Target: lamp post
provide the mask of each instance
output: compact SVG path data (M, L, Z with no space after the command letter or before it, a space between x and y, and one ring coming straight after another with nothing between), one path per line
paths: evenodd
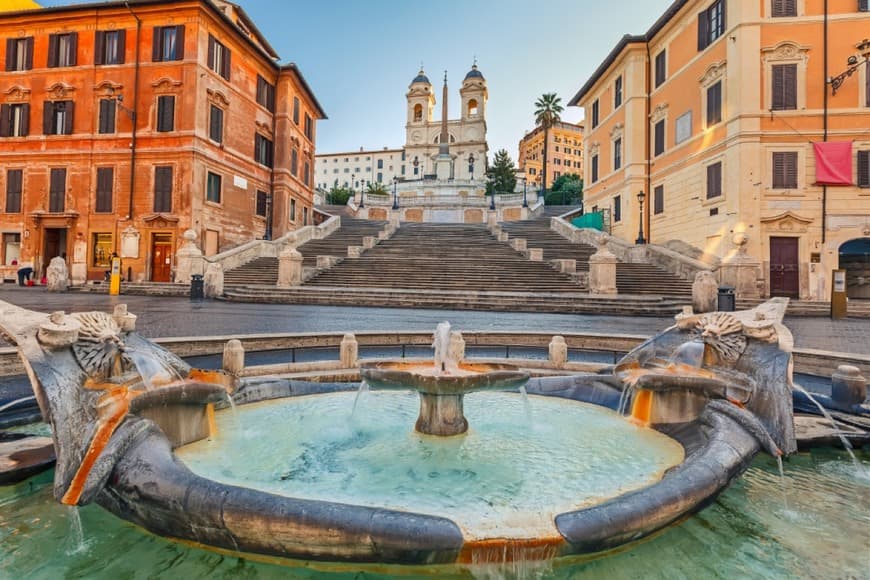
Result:
M527 195L527 178L525 173L523 173L519 176L523 183L523 203L522 208L528 208Z
M361 209L365 207L364 204L365 187L361 185L360 190L360 201L359 208ZM356 185L360 185L358 181Z
M643 225L643 207L645 196L644 190L640 190L637 195L637 199L639 203L639 233L635 244L642 245L646 243L644 236Z
M831 77L828 81L832 88L832 95L836 95L837 91L847 78L853 74L865 63L870 62L870 39L865 39L856 45L859 54L849 56L847 60L848 68L837 76Z
M397 193L397 189L398 177L393 176L393 201L392 210L398 210L399 208Z
M472 151L472 153L469 153L468 160L469 166L470 180L473 181L473 178L474 164L476 160L474 156Z

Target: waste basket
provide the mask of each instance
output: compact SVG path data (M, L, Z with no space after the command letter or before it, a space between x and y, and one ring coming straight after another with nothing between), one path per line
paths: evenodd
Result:
M203 275L195 274L191 276L190 289L190 298L191 300L204 298L204 284Z
M717 310L721 312L732 312L736 310L736 299L734 287L728 286L720 286L718 289L718 299Z

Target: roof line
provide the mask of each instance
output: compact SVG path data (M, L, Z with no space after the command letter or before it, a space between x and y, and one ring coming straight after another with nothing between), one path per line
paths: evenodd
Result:
M320 115L320 119L326 120L328 117L324 109L320 104L298 66L293 62L292 62L278 66L280 71L292 71L296 75L313 102Z

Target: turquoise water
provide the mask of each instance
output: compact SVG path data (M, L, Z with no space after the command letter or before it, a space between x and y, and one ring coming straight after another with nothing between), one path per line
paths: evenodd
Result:
M825 449L795 455L785 462L785 481L781 483L775 461L761 455L749 470L704 511L646 541L596 559L564 559L546 564L536 563L521 567L443 567L426 569L366 566L340 566L301 562L286 562L290 567L254 562L245 558L198 549L153 536L95 506L78 509L83 530L83 544L75 541L74 509L56 504L51 495L51 474L45 474L14 487L0 488L0 579L91 578L95 579L266 578L378 579L383 578L495 578L510 577L573 579L596 578L632 579L647 578L668 580L706 578L870 578L870 482L865 474L870 467L870 452L857 453L866 470L859 473L843 452Z
M355 393L346 392L273 401L240 407L237 414L220 414L217 437L181 448L176 454L195 472L210 479L293 497L388 508L444 516L456 521L468 538L557 536L554 515L604 500L658 481L665 469L680 463L684 455L681 445L654 430L637 427L608 409L561 399L495 392L467 394L464 406L470 429L465 435L445 438L421 435L412 430L420 407L416 392L366 392L359 400L352 417Z

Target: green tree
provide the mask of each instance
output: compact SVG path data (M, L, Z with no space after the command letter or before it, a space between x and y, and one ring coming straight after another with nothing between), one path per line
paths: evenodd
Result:
M516 168L513 161L505 149L500 149L495 155L493 165L488 169L487 174L488 179L487 186L487 194L492 194L493 190L497 194L513 193L516 186Z
M544 93L535 103L535 114L536 124L542 127L544 134L544 142L542 162L542 187L545 193L547 189L547 163L548 165L547 147L550 128L560 121L560 115L564 109L561 104L561 99L554 93Z
M330 189L326 196L326 203L332 205L346 205L348 201L354 194L352 190L344 187L340 187L336 185Z
M366 195L377 195L382 196L389 195L389 193L385 186L381 183L369 183L366 188Z
M578 174L567 174L561 176L554 181L550 190L545 196L545 204L550 205L562 205L578 203L582 201L583 193L583 181Z

